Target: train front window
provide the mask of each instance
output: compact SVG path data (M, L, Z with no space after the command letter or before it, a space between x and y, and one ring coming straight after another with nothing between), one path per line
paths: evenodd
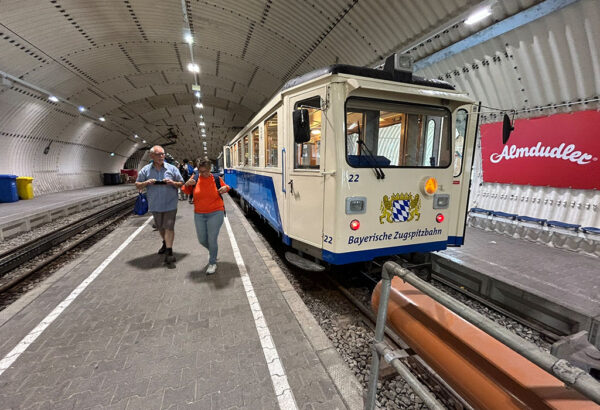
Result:
M449 166L451 158L451 142L448 137L448 126L450 122L449 111L442 108L354 98L349 98L346 104L346 154L348 164L355 168L368 167L429 167L444 168Z
M322 114L321 107L321 98L318 96L295 103L295 109L308 109L311 138L308 142L301 144L294 144L294 169L319 169L320 165L320 155L321 133L322 127L321 120Z

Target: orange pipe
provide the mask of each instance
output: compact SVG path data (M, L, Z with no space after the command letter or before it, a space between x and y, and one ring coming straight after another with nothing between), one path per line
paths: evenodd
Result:
M539 409L600 409L600 407L577 392L568 388L559 380L506 346L435 301L398 277L393 277L387 314L387 320L405 342L472 406L476 408L501 410L530 408ZM377 311L379 301L381 282L376 287L372 296L372 308Z

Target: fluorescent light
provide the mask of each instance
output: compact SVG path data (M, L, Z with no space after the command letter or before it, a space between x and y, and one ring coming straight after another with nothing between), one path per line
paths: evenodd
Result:
M203 104L199 102L195 104L195 107L201 109L203 108Z
M101 122L105 122L106 121L104 117L99 117L99 119Z
M83 113L84 111L85 113L86 109L84 106L79 106L78 108L79 112Z
M141 143L144 143L145 145L146 141L145 139L141 141L143 142Z
M134 134L134 138L136 138L136 139L140 137L136 134Z
M57 103L55 102L59 102L59 99L55 96L51 95L47 98L51 101Z
M201 93L199 91L195 91L194 95L198 98L202 97L201 96Z
M315 135L320 134L321 134L321 130L317 129L313 129L315 130L311 130L311 134Z
M203 121L202 121L198 124L201 126L205 126L205 122Z
M199 73L200 71L200 67L198 66L199 65L194 63L189 63L187 66L187 68L190 72L195 73Z
M482 20L492 14L490 7L485 8L477 11L470 15L465 22L466 25L471 25L476 23Z
M114 151L113 153L112 151L110 154L111 157L114 157L115 155Z
M203 128L201 129L202 133L205 133L206 132L205 128Z
M193 44L194 40L192 35L190 34L192 33L186 33L184 36L184 41L189 44Z
M355 122L353 123L349 126L348 127L349 130L356 128L358 124Z

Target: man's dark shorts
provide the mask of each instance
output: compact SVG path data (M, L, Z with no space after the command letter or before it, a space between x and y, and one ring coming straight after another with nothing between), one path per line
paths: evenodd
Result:
M177 211L177 209L165 212L152 212L154 218L155 224L158 230L169 230L173 231L174 229L175 222Z

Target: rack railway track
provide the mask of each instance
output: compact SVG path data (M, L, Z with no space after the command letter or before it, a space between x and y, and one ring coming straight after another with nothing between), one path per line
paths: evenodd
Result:
M96 213L89 215L61 228L6 251L0 254L0 292L7 291L52 262L117 221L131 212L135 198L129 198L121 202L103 209ZM54 249L75 236L93 227L96 227L76 240L63 247L57 252L42 259L32 267L15 275L11 275L12 271L42 255Z

